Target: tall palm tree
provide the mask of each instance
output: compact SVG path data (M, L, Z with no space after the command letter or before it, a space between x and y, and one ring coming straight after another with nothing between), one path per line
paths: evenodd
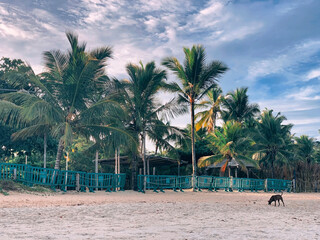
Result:
M295 143L294 145L295 155L294 159L296 160L295 163L295 169L298 174L298 176L302 177L303 176L304 177L304 181L312 183L312 174L314 179L315 174L313 173L312 164L314 162L315 158L315 153L316 153L315 149L316 143L314 139L309 137L305 135L301 135L300 137L295 137L294 139Z
M165 83L166 77L166 71L156 68L155 62L149 62L144 66L140 61L140 65L129 64L125 67L130 78L120 81L114 79L115 84L118 91L118 95L114 97L116 101L121 104L127 115L126 129L133 134L134 134L140 145L139 150L143 163L144 175L146 175L146 138L149 132L157 126L164 127L159 120L162 114L173 116L185 112L179 106L174 104L175 102L171 101L163 105L156 101L156 95L160 89L164 89L169 86ZM133 185L136 181L137 169L137 158L135 157L133 161L132 174Z
M296 137L294 138L295 142L296 157L297 157L299 161L309 164L314 160L315 145L315 141L314 139L309 137L306 135L301 135L300 137Z
M257 125L257 129L253 136L255 143L255 153L253 156L254 159L259 160L261 165L267 168L271 167L271 177L274 178L274 169L276 165L280 166L288 162L292 154L291 147L292 149L292 143L290 129L291 131L292 125L290 124L284 126L283 121L287 119L279 113L274 116L273 114L273 110L269 110L265 109L262 113Z
M233 92L229 92L225 97L222 102L223 112L223 117L224 121L233 120L237 121L242 123L243 122L248 119L252 118L257 114L260 112L258 104L249 104L249 101L247 93L248 88L238 88Z
M245 130L240 123L232 120L233 121L228 121L223 125L222 129L216 129L210 134L208 139L217 152L215 155L205 156L200 158L198 164L199 167L204 167L208 166L212 164L217 164L225 161L224 165L220 169L223 174L228 166L228 163L232 161L232 159L236 159L242 168L242 169L246 170L246 163L250 163L258 167L257 161L252 159L247 156L249 149L253 144L253 140L249 138Z
M56 50L44 52L44 56L46 71L39 75L35 75L30 66L28 73L22 78L18 73L12 76L11 82L18 84L26 82L32 86L36 93L32 95L26 92L21 92L6 94L3 99L7 100L21 108L20 112L16 111L16 117L20 119L28 119L29 126L16 133L16 137L25 137L33 135L42 131L45 129L59 139L55 168L60 168L60 161L64 148L71 144L74 133L80 133L88 137L91 135L93 130L100 131L110 131L113 127L105 122L110 118L110 113L117 109L111 101L105 98L99 99L99 96L105 91L106 85L109 79L105 74L104 69L106 65L106 60L111 57L112 52L110 47L103 47L95 49L90 52L86 51L86 43L78 43L78 37L74 34L69 32L66 35L72 48L66 53ZM10 115L12 119L15 115ZM7 108L9 112L11 108Z
M195 116L196 119L200 118L200 119L196 124L196 131L197 131L201 128L206 128L208 132L212 132L214 129L216 125L216 121L219 116L221 112L221 103L223 98L222 93L222 89L217 86L207 93L208 100L205 100L200 103L201 108L202 107L208 107L211 109L200 112L198 112Z
M207 92L215 86L219 77L225 73L228 69L226 65L219 61L212 61L207 64L205 62L206 58L205 49L200 45L194 45L191 49L187 48L184 48L185 59L182 66L175 57L171 57L165 58L162 62L162 64L172 71L180 81L182 85L182 88L176 83L172 83L172 91L177 92L179 96L178 101L180 104L184 103L189 105L191 114L191 129L192 151L193 181L192 180L193 191L196 191L195 176L196 178L196 166L195 143L195 125L194 121L195 117L195 111L194 113L195 104L207 94Z

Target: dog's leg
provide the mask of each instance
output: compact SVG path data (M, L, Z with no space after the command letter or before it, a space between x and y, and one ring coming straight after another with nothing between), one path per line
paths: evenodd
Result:
M284 207L285 205L283 199L281 199L281 200L283 204Z
M278 208L280 205L280 200L278 200Z
M276 206L276 199L275 201L275 208Z

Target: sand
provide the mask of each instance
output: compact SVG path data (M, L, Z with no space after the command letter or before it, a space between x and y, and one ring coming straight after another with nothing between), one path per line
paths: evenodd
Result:
M267 201L273 193L227 193L222 191L218 192L180 192L166 191L166 193L155 193L149 192L145 194L128 191L123 192L111 193L100 192L94 193L83 193L69 192L65 194L57 193L46 196L16 193L12 193L8 196L0 195L0 239L138 239L320 239L320 193L284 193L285 206L276 207L267 205Z

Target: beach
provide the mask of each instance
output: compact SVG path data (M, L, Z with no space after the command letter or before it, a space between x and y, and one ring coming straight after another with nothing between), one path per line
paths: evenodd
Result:
M229 192L210 192L206 191L194 193L190 191L180 192L167 191L163 193L148 192L144 194L131 191L108 193L104 192L86 193L69 192L65 193L40 193L36 194L11 192L9 196L0 195L0 239L320 239L320 193L284 193L283 197L286 206L274 207L267 204L268 200L273 193Z

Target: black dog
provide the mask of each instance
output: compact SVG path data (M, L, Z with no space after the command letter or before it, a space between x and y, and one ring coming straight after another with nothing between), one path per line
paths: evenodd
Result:
M280 206L280 200L282 201L283 205L284 206L285 206L282 196L283 193L280 194L282 195L275 195L271 196L271 197L268 202L268 203L270 206L273 201L275 202L275 207L276 205L276 201L278 201L278 206Z

